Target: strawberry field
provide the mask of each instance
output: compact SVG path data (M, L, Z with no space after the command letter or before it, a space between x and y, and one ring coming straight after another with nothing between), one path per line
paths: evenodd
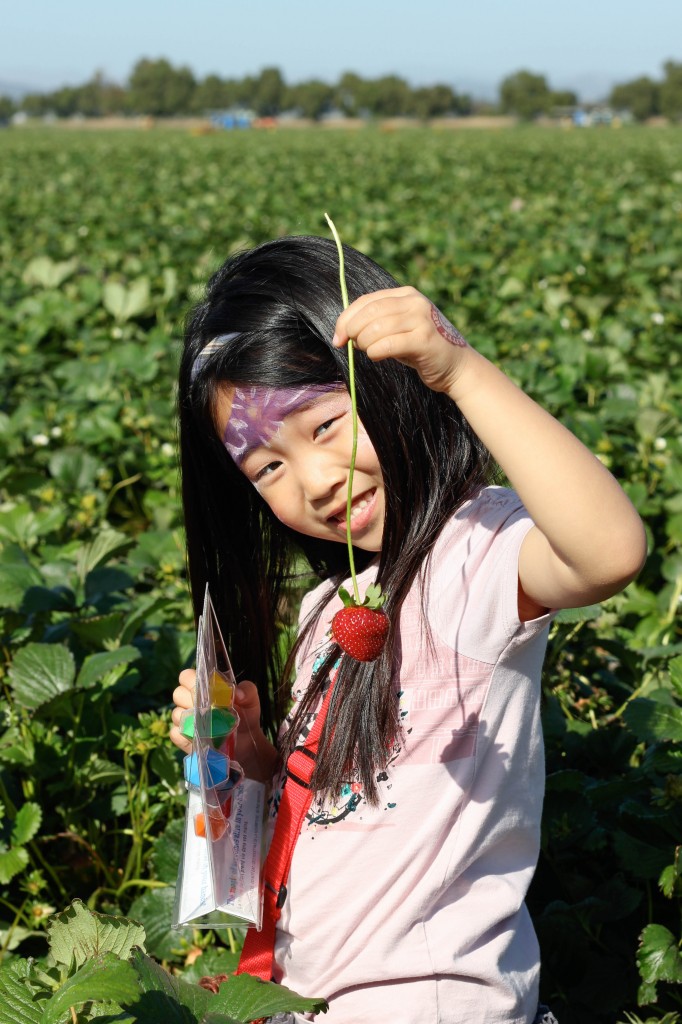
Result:
M5 131L0 138L0 874L0 1005L28 955L44 959L67 918L56 916L76 898L93 911L130 918L145 927L147 952L189 981L231 967L241 936L169 931L184 807L180 759L167 740L170 697L179 669L192 662L194 638L185 574L175 446L174 382L183 314L211 271L232 251L287 233L327 234L323 211L332 215L345 239L430 296L470 340L575 432L621 479L648 527L650 557L636 584L603 605L562 614L553 628L544 673L544 719L548 775L540 862L529 901L543 951L542 995L563 1024L682 1020L682 859L682 342L682 133L674 129L564 132L526 128L500 133L405 131L238 133L194 137L178 132L85 134L56 130ZM79 1021L96 1012L81 1000Z

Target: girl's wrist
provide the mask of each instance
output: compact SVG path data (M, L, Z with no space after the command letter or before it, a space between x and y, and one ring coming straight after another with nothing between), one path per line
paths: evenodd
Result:
M480 361L487 362L480 354L468 344L453 351L451 359L451 367L445 378L445 386L441 389L458 405L465 396L469 394L472 388L477 386L480 367Z

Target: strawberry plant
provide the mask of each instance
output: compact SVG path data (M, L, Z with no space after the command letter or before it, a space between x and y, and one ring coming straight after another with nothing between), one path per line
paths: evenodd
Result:
M242 1024L279 1013L298 1011L326 1012L324 1000L301 998L284 986L263 982L247 975L227 977L215 992L182 979L172 977L145 952L146 934L141 926L124 918L91 913L80 901L74 901L67 909L53 918L48 930L48 954L42 961L19 958L0 968L0 1024L60 1024L67 1019L75 1024L87 1024L92 1020L144 1024L157 1024L160 1019L174 1019L193 1024Z

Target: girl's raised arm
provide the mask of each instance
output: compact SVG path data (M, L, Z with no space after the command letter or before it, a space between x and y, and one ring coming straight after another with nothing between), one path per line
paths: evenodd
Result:
M613 476L575 436L517 387L502 371L468 345L430 301L413 288L395 288L360 297L338 319L334 345L344 345L349 338L375 362L392 357L414 368L428 387L449 394L503 470L523 502L535 524L524 540L519 559L519 581L523 593L538 609L580 606L599 601L619 591L636 576L646 557L646 536L637 512Z

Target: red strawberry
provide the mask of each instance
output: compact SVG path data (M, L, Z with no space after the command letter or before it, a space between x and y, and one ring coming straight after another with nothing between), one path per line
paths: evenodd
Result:
M339 588L339 594L345 606L333 616L331 627L331 636L347 654L361 662L369 662L375 660L381 652L385 643L389 628L389 620L381 606L385 600L379 585L370 585L363 603L358 605L344 588Z

